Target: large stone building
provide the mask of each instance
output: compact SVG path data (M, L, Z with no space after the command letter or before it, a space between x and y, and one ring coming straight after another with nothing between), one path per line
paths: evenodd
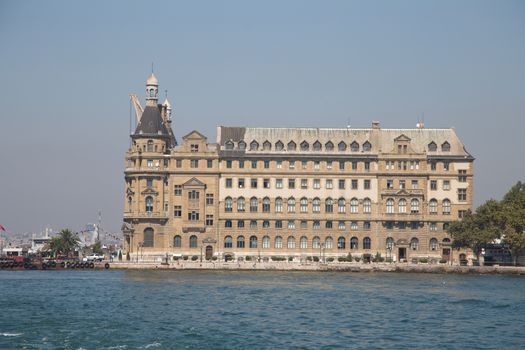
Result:
M395 261L418 258L449 259L452 251L446 226L472 208L473 186L473 158L466 150L453 129L426 129L421 125L414 129L383 129L377 121L368 129L272 128L217 127L217 141L213 144L197 131L189 132L178 144L171 129L171 107L168 101L158 105L158 82L153 73L147 80L146 105L132 138L132 144L126 155L124 224L125 248L131 258L149 260L169 256L197 256L201 258L265 259L275 256L299 260L311 257L361 256L365 260L378 253Z

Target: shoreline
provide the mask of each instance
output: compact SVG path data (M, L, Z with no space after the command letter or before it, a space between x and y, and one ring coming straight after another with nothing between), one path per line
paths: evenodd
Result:
M114 262L110 263L111 269L134 270L208 270L231 271L302 271L325 272L386 272L417 273L454 274L493 274L516 275L525 275L525 266L462 266L417 264L401 263L374 263L370 264L348 263L309 263L269 262L201 262L192 262L184 261L184 262L164 264L166 263L144 262L139 263L121 262Z

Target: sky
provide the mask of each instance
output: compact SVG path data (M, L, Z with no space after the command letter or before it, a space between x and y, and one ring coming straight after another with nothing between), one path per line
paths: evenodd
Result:
M383 128L413 128L423 116L427 128L453 127L475 159L474 206L492 198L499 199L517 180L525 181L525 161L522 136L525 128L525 1L452 1L184 1L0 1L0 6L0 222L10 233L41 232L46 226L79 230L102 214L102 228L114 232L120 231L124 200L124 156L129 145L130 93L137 93L143 102L146 79L153 64L163 98L165 89L175 110L174 131L178 138L196 129L215 142L216 126L337 127L370 127L372 119L380 121Z

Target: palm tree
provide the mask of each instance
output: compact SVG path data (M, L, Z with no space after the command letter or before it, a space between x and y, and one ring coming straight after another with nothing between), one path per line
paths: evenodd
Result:
M75 250L75 248L79 247L80 240L70 229L64 229L60 231L58 236L52 238L49 244L50 249L55 251L64 253L65 255L69 257L71 253Z

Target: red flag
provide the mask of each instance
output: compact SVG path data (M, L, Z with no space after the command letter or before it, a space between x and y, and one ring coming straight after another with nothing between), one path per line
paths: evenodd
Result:
M6 231L5 227L4 226L0 224L0 231Z

